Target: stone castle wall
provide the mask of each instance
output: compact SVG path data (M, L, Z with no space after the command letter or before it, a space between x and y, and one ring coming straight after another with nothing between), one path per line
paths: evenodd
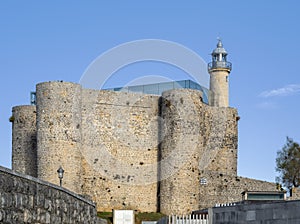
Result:
M163 137L161 147L161 158L162 164L160 173L162 180L160 186L160 203L161 201L160 208L162 213L166 214L175 213L190 212L197 209L199 200L199 180L198 175L199 171L199 157L204 153L203 144L203 135L200 135L202 120L198 113L198 107L203 105L201 101L202 96L201 92L192 90L172 90L163 93L162 98L162 119L165 120L163 131Z
M157 211L157 198L158 190L157 186L158 138L158 96L127 93L106 91L83 90L82 95L82 154L84 163L83 186L83 190L85 194L90 194L97 202L99 210L111 211L112 208L119 209L132 209L144 211Z
M161 167L161 175L164 176L160 186L161 192L161 212L168 214L174 213L182 214L197 210L205 197L199 188L203 172L207 171L226 174L227 175L236 176L237 160L237 114L236 109L211 107L202 103L201 97L201 92L193 90L172 90L163 93L162 98L162 117L166 122L166 126L161 148L162 160L168 162Z
M21 223L38 223L42 224L59 223L90 223L88 224L97 223L97 213L95 204L91 201L73 193L65 189L29 176L17 173L5 168L0 167L0 223L20 224Z
M294 188L290 189L289 193L289 197L288 200L300 200L300 189L298 188L292 187Z
M202 177L206 179L206 184L200 185L200 193L202 197L199 204L199 209L203 209L209 207L211 207L217 204L222 204L233 203L237 202L242 201L242 191L277 191L276 184L274 183L247 178L219 173L217 172L206 171L202 173Z
M80 84L55 82L38 83L36 91L37 111L37 153L38 177L49 182L57 184L57 170L61 165L65 170L63 182L64 186L73 191L80 194L82 193L81 178L82 172L81 157L80 150L82 146L81 141L81 88Z
M36 106L27 106L17 106L12 109L12 114L11 121L13 125L12 128L12 169L18 172L30 175L37 178L37 159L36 136Z
M220 181L217 177L228 176L228 180L235 180L237 172L237 111L232 108L211 107L203 103L201 92L194 90L186 89L165 91L161 97L152 95L83 89L79 84L61 82L46 82L37 85L36 127L32 122L27 130L37 130L37 177L58 184L57 170L61 165L65 171L63 185L69 189L78 193L90 195L97 203L97 209L101 211L111 211L111 209L131 209L147 212L161 211L166 214L177 213L185 214L195 210L218 203L228 203L228 185L226 181ZM240 194L248 185L253 186L253 190L265 190L265 185L251 180L245 181L241 184L237 181L234 193ZM27 141L20 141L20 148L24 151L22 155L13 158L20 160L24 157L32 157L27 152L27 148L31 146ZM26 131L14 124L13 133ZM208 182L204 187L200 183L204 178ZM213 173L212 177L206 173ZM25 173L29 170L23 169Z

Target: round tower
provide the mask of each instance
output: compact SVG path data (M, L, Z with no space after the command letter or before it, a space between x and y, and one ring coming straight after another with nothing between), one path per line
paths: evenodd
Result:
M160 212L167 215L176 214L191 214L191 211L198 210L199 200L199 159L202 153L203 136L201 133L201 128L203 116L199 116L204 105L202 102L202 92L188 89L176 89L163 92L161 104L161 115L164 122L161 128L162 140L160 147L161 148L160 161Z
M45 82L37 85L36 90L37 118L37 144L38 178L45 180L58 185L59 181L57 170L60 166L65 170L62 182L62 186L80 194L81 192L81 155L80 151L81 147L81 86L77 84L65 82Z
M36 158L37 154L36 147L36 107L31 105L27 105L25 106L19 106L13 107L12 112L12 116L10 120L12 123L12 169L15 171L35 177L37 176L37 169Z
M232 64L229 62L227 62L227 53L225 49L224 50L223 45L220 39L218 41L217 47L212 53L212 60L213 61L208 64L208 71L210 74L210 104L211 106L220 107L228 107L229 105L229 97L228 78L230 71L231 73Z

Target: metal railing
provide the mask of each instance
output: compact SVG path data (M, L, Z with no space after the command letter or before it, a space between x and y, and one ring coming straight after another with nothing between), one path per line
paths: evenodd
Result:
M36 105L36 92L30 92L30 104L32 105Z
M208 215L202 214L198 214L200 215L171 215L167 217L165 217L161 219L156 223L160 224L209 224L209 219Z
M213 61L215 62L210 62L208 65L208 70L211 70L217 68L223 68L231 70L232 68L232 64L231 62L221 61Z

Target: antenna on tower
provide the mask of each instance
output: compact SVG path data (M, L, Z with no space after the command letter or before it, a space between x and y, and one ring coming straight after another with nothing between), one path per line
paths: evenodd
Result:
M217 40L220 41L222 40L221 35L221 34L222 33L218 32Z

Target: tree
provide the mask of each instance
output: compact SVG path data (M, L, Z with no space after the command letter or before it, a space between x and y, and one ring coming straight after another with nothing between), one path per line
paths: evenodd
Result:
M293 141L294 140L288 137L287 138L286 143L281 150L277 152L276 165L276 171L280 173L280 176L277 177L277 181L283 184L283 186L288 187L286 188L291 189L293 187L299 187L300 185L300 147L298 143Z

